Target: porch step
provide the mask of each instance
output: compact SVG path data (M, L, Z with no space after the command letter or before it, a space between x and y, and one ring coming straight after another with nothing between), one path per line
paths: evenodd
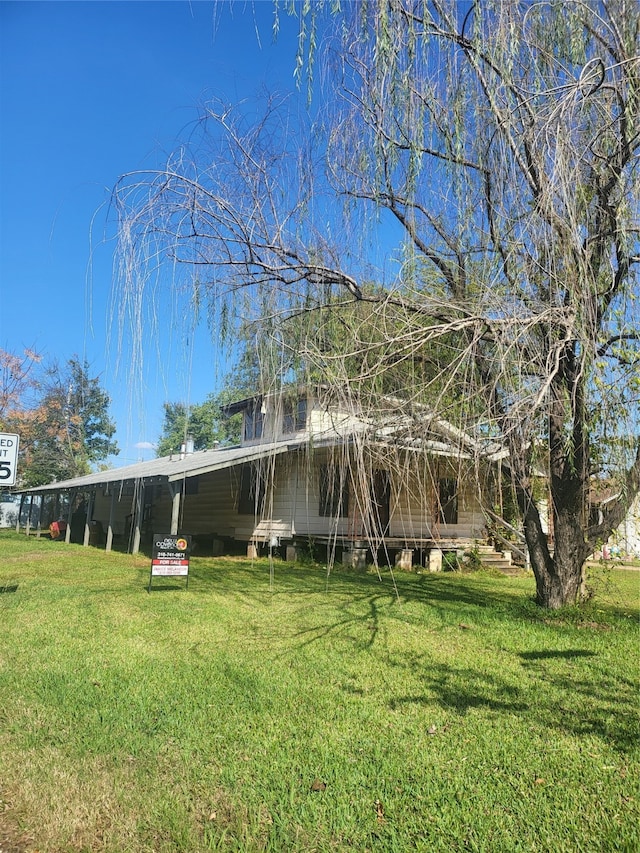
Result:
M492 546L486 545L479 545L465 553L477 552L481 562L485 566L506 573L511 573L514 569L513 561L511 556L507 556L502 552L497 551Z

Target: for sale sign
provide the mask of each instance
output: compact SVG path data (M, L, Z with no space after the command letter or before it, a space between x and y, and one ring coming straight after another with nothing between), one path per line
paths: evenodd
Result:
M162 577L181 576L186 578L188 587L189 561L191 542L191 537L187 535L159 534L154 534L152 548L152 559L149 589L153 577Z
M17 462L19 443L19 435L15 434L0 433L0 486L11 486L16 484L16 476Z

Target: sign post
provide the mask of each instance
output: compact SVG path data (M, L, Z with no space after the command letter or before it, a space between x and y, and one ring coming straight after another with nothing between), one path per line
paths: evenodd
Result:
M16 474L19 443L19 435L15 434L0 433L0 486L13 486L16 482Z
M188 535L154 534L153 538L151 570L149 579L148 592L150 592L153 577L169 577L178 576L186 578L186 588L188 588L189 572L189 558L192 538Z

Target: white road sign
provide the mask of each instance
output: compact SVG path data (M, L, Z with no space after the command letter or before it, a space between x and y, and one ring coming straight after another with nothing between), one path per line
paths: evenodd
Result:
M13 434L0 433L0 487L5 486L10 486L16 484L16 475L19 441L19 435Z

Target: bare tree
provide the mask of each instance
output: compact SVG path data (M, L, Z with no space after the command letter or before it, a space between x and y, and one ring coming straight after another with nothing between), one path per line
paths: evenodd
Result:
M312 47L324 73L309 126L283 102L270 104L261 123L249 124L234 110L209 109L197 140L176 154L161 173L126 176L116 189L125 300L137 306L144 283L166 257L231 316L233 293L252 306L270 345L269 372L285 375L298 357L376 424L392 415L406 426L413 445L429 437L435 419L448 417L467 454L489 454L505 443L541 606L555 608L579 599L584 561L622 520L640 485L638 302L640 99L640 7L637 0L549 3L382 0L326 15L321 29L323 48ZM381 251L391 230L402 235L402 266L392 282L378 280L361 260L368 252L357 237L377 233ZM596 476L616 483L617 495L594 519L589 496ZM553 535L552 548L533 494L538 475L548 484ZM288 336L295 317L295 348Z

